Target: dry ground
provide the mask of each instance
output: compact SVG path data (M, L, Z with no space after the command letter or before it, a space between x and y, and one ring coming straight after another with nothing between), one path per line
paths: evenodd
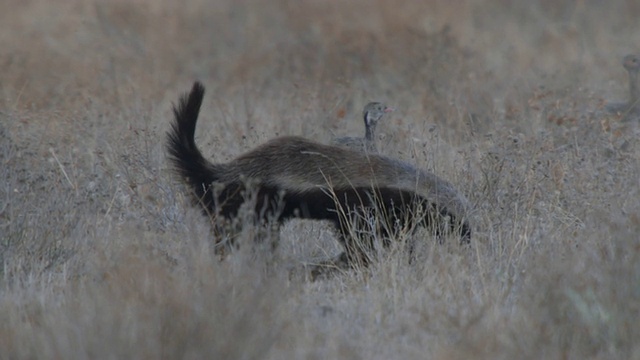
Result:
M380 1L143 0L87 1L1 0L0 13L0 358L92 358L389 359L640 358L640 148L637 125L602 113L606 100L624 100L627 91L621 57L640 50L640 4L636 1ZM425 235L419 261L409 265L401 248L392 249L373 266L311 283L301 265L337 250L331 230L321 223L293 221L281 229L282 244L274 257L245 249L220 262L211 252L212 238L208 222L190 203L185 189L169 171L162 143L171 118L170 106L198 78L208 88L196 139L209 157L222 162L278 134L296 134L327 141L333 136L363 132L359 114L366 101L382 100L399 109L380 125L382 152L428 169L452 181L473 201L476 232L471 247L439 246Z

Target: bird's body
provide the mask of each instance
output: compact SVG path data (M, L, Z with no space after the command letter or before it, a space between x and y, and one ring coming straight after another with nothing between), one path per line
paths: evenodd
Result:
M629 85L629 97L627 102L621 103L611 103L606 106L606 110L611 113L621 115L624 120L640 119L640 54L629 54L624 57L622 64L625 69L628 73Z

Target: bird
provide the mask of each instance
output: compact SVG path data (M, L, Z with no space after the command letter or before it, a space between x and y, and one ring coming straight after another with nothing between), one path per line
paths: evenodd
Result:
M629 98L627 102L623 103L611 103L606 106L606 110L611 113L622 115L624 120L628 120L636 118L640 118L640 80L639 76L640 68L640 54L629 54L624 57L622 64L625 69L628 73L629 85Z
M166 138L166 151L175 171L191 190L195 202L202 208L202 212L213 219L233 220L239 218L243 210L249 210L253 223L257 225L268 223L278 225L291 218L326 220L333 224L338 231L338 240L345 251L338 257L350 264L368 264L374 239L384 239L382 245L388 245L399 227L413 224L433 229L435 235L447 233L457 235L462 243L470 243L472 227L469 218L469 201L453 185L430 172L401 161L377 154L368 154L295 136L276 137L225 163L213 163L204 157L195 142L195 130L205 90L203 85L196 81L189 94L184 94L173 108L174 119ZM373 232L371 219L375 219L375 230L379 237L367 236Z
M365 127L365 135L363 138L357 137L341 137L333 139L329 144L366 153L378 153L377 147L375 141L375 134L377 123L385 114L394 110L393 108L389 107L382 103L378 102L370 102L363 108L363 115Z

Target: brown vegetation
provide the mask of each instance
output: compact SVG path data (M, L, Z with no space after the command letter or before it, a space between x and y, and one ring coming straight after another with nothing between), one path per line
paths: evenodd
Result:
M640 5L635 1L540 1L536 2L474 1L216 1L51 1L0 2L0 260L0 347L3 358L340 358L365 359L414 358L639 358L640 276L640 199L637 123L605 113L606 99L627 99L629 89L618 59L638 51ZM187 192L171 175L162 144L171 119L171 103L198 78L209 86L196 139L205 157L222 164L275 136L299 135L326 143L337 130L359 134L362 123L342 120L357 117L368 99L384 99L398 108L380 129L379 151L449 179L472 202L477 229L470 249L435 245L427 233L401 234L398 243L416 241L416 260L409 265L404 247L393 247L368 267L312 283L305 278L304 265L337 253L334 234L325 225L303 221L290 222L281 230L282 243L273 256L241 249L221 262L214 254L210 227L186 197ZM250 240L256 230L248 226L237 236Z

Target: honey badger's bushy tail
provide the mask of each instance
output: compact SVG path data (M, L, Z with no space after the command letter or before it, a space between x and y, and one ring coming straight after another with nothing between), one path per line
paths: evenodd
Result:
M189 94L182 95L177 105L173 105L174 120L168 133L166 146L169 154L169 158L178 174L186 179L187 184L195 191L195 195L201 200L205 200L204 197L211 183L217 180L218 176L214 170L215 166L210 162L204 158L195 143L194 135L199 113L203 99L205 90L203 85L199 82L195 82Z

